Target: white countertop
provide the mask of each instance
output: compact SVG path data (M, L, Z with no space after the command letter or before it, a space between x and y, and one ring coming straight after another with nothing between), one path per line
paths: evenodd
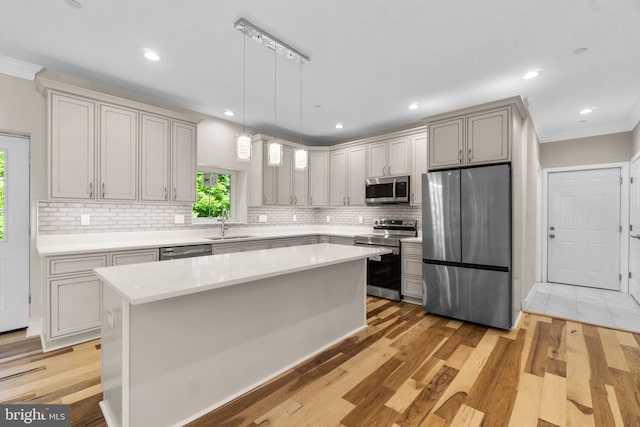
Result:
M392 252L388 249L328 244L321 244L262 250L138 264L99 268L94 270L103 280L132 305L147 303L272 277L367 258L373 255L380 255Z
M422 237L420 236L416 237L413 237L405 238L401 240L404 243L422 243Z
M37 239L37 251L42 256L65 255L109 251L141 249L200 244L218 244L311 235L326 235L347 237L368 233L372 230L370 226L357 226L353 227L313 225L309 226L253 227L234 227L227 231L226 236L241 235L251 235L249 238L215 241L206 238L220 236L220 226L213 225L209 228L169 231L93 233L77 234L39 235Z

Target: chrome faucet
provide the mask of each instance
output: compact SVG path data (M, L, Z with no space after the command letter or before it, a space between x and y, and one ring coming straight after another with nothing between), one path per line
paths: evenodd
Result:
M223 210L221 214L221 236L224 237L225 235L225 231L229 229L229 225L227 222L229 218L229 214L228 210L224 209Z

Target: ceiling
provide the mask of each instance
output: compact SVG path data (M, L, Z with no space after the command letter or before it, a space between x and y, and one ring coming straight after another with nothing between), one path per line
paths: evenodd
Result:
M516 95L527 99L538 135L543 142L631 130L640 118L640 4L638 0L437 1L409 0L398 2L375 0L302 2L298 0L249 1L171 0L78 0L83 8L73 9L63 0L0 0L0 54L42 65L47 69L111 86L205 114L242 123L243 55L244 36L232 26L241 16L311 57L302 68L302 141L308 144L330 144L386 130L418 124L423 117ZM300 66L279 55L274 65L274 52L246 38L246 126L297 141L300 124ZM144 48L156 50L162 59L153 63L143 57ZM527 80L521 78L526 71L538 68L544 70L538 78ZM585 106L594 109L588 116L578 114ZM231 119L222 114L228 109L237 113ZM573 52L580 47L589 49L580 55ZM420 105L414 111L407 108L412 102ZM337 122L345 124L343 129L334 128Z

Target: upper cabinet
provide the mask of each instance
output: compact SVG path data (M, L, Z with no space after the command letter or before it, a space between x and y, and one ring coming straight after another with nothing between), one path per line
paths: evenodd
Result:
M48 100L49 194L52 199L79 199L105 201L140 201L186 203L196 202L196 124L151 113L140 109L147 107L152 111L172 112L119 98L82 89L78 89L84 96L59 92L47 86L44 90Z
M91 101L73 97L60 95L54 93L48 98L49 108L49 165L51 173L50 180L50 194L52 198L93 199L96 193L95 177L96 121L96 103Z
M367 144L367 177L372 178L394 175L406 175L410 173L409 152L409 143L407 137Z
M262 160L263 166L262 180L263 194L262 205L299 206L308 206L308 168L301 170L295 170L294 157L295 149L289 146L283 146L281 166L269 166L267 160L268 142L264 142L262 152L263 156Z
M429 147L429 169L433 169L469 165L510 161L510 108L501 108L495 110L473 113L428 123Z
M325 151L309 151L309 173L309 206L325 206L329 204L329 152Z
M359 206L365 204L365 146L356 146L347 149L331 151L330 158L330 204L336 206Z
M416 206L421 205L422 201L422 174L427 173L427 138L425 132L411 137L411 157L412 171L410 185L410 204Z

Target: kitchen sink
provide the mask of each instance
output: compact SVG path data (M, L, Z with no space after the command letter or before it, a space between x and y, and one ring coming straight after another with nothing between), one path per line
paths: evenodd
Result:
M233 240L237 239L250 238L255 236L249 235L234 235L232 236L223 236L211 237L207 237L207 239L216 241L223 240Z

